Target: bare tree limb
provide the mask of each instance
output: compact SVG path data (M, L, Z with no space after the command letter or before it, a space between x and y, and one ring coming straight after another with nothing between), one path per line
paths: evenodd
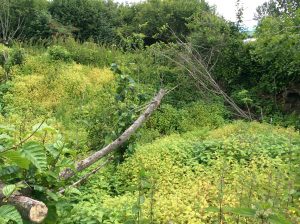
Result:
M113 160L113 156L109 157L106 161L96 168L82 177L82 178L75 182L71 185L66 188L59 191L59 193L64 194L67 189L73 187L77 187L79 186L93 175L96 173L105 166L111 161Z
M238 106L235 102L220 86L216 81L211 72L212 68L214 67L216 62L212 63L212 57L213 51L212 49L207 63L198 51L194 48L192 44L188 42L184 42L176 35L174 31L170 30L172 35L174 35L177 41L178 46L180 46L180 51L177 56L178 57L170 56L163 52L159 52L159 54L173 62L174 62L182 68L187 71L188 75L193 79L196 86L200 91L207 91L222 97L227 104L241 117L245 119L251 120L251 115L248 114ZM211 63L213 67L209 68L209 67Z
M15 24L13 24L11 13L11 5L9 0L4 0L1 2L0 15L0 37L5 45L8 45L10 41L11 41L19 36L23 28L25 18L23 17L19 17L17 23Z
M161 89L153 99L150 103L146 109L131 126L124 131L119 137L110 144L101 149L88 157L77 163L75 171L74 171L70 169L66 169L60 173L60 178L63 180L69 179L71 177L75 175L75 173L79 172L90 166L100 159L118 148L128 140L135 132L151 115L158 107L160 104L163 97L165 96L166 92L164 89Z

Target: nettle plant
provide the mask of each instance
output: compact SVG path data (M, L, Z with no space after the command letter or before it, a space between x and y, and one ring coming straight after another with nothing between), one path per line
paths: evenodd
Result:
M74 159L76 155L76 151L69 148L68 147L59 131L48 125L45 121L38 124L34 125L30 131L25 131L19 127L11 125L0 125L0 184L3 188L0 194L0 204L7 204L9 197L20 192L24 195L29 195L37 199L41 199L49 207L49 217L56 217L55 206L59 199L60 195L56 193L58 189L64 186L64 182L59 181L59 174L65 167L74 168ZM21 216L13 205L4 205L0 207L0 223L5 223L12 221L18 223L22 223Z

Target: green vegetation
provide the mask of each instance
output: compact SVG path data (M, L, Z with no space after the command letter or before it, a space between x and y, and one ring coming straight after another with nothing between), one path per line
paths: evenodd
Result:
M131 5L99 0L0 0L0 223L38 223L33 216L42 217L41 223L51 224L86 223L90 224L105 223L221 223L254 223L273 224L300 223L300 90L299 67L300 55L299 34L300 12L298 1L271 0L258 8L258 26L253 35L256 41L244 42L247 36L242 27L242 11L238 11L238 23L229 22L217 15L213 7L204 1L196 0L149 0ZM125 137L117 138L129 128L134 131L129 139L115 150L86 168L80 169L83 160L116 140L121 143ZM160 105L152 114L148 108L159 103L153 97L161 88L166 92ZM136 131L131 125L138 123L140 115L150 118ZM46 209L46 213L31 213L31 209ZM71 173L70 179L64 176Z

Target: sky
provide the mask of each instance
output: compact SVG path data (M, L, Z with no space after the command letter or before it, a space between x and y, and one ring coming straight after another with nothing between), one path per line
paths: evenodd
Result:
M216 5L218 14L222 15L226 19L232 21L236 21L236 8L235 3L236 5L236 0L205 0L211 5ZM244 24L247 28L251 30L256 25L256 21L254 20L253 20L256 10L257 6L261 5L267 0L241 0L242 5L243 3L244 11L244 16L243 21L244 19ZM129 3L134 2L139 2L142 0L114 0L122 3L127 2Z

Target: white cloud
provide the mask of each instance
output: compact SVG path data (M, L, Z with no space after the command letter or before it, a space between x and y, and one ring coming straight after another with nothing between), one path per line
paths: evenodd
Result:
M205 0L211 5L216 5L218 14L222 15L226 19L232 21L236 21L236 0ZM258 6L263 4L266 0L241 0L242 5L243 3L244 9L244 22L246 27L251 28L256 25L256 21L253 19L255 13ZM114 0L121 3L129 2L128 3L143 1L141 0Z

